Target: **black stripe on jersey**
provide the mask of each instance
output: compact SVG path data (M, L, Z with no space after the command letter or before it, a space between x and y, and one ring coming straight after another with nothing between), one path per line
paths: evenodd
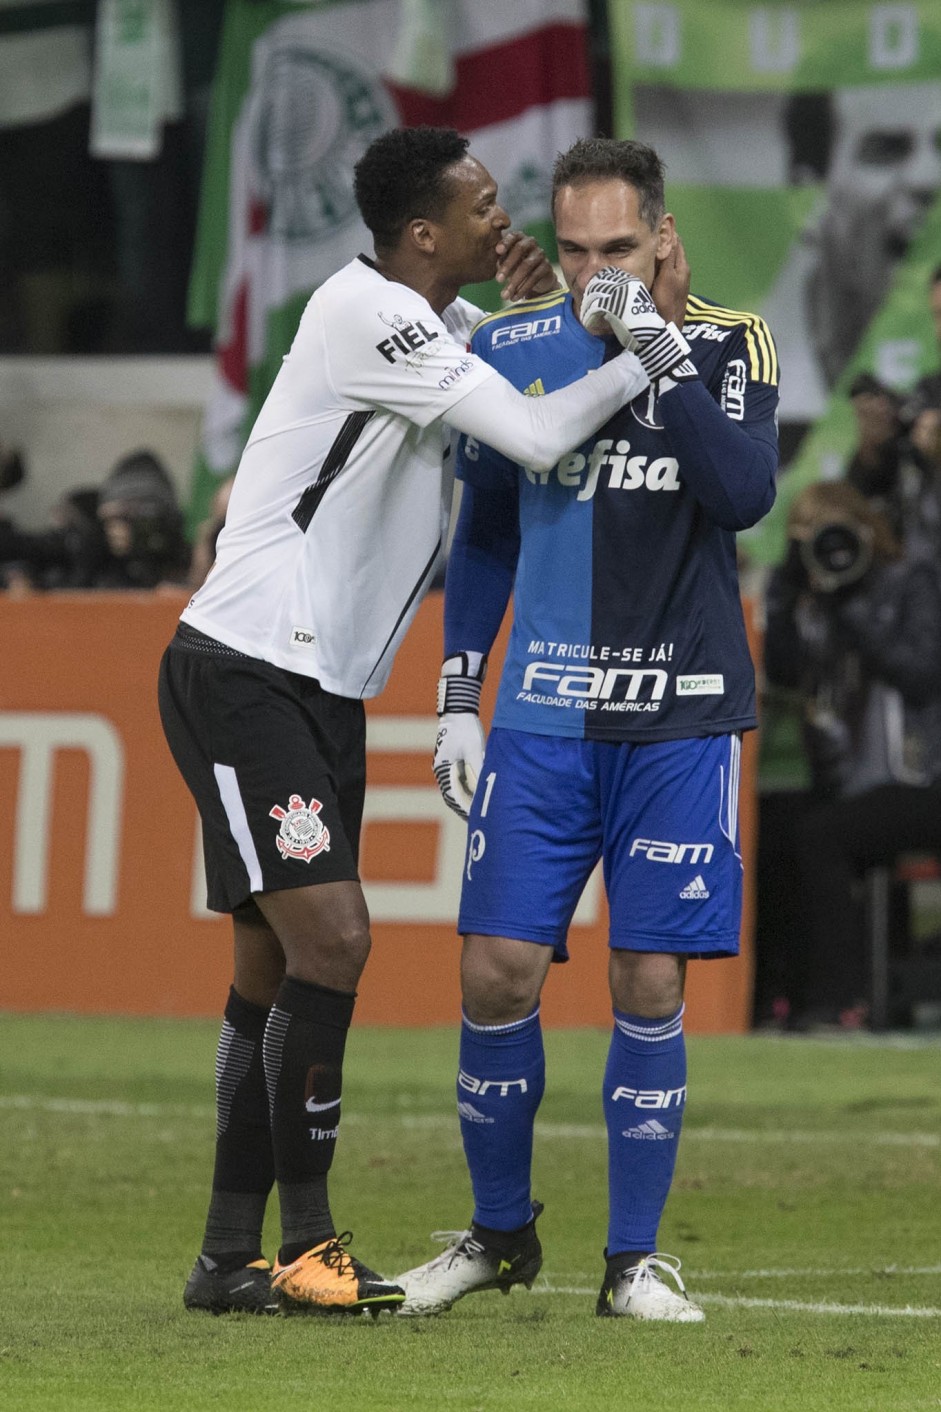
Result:
M307 531L314 514L327 490L347 463L354 446L367 423L374 414L373 409L349 414L324 460L316 482L306 488L292 513L292 517L303 533Z
M442 540L440 535L436 546L402 608L390 633L381 651L361 688L361 693L365 691L371 678L381 663L401 623L429 575L442 548Z

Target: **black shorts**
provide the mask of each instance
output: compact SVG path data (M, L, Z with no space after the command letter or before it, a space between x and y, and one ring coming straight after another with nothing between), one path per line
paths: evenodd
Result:
M365 790L365 715L363 702L328 694L315 680L240 654L182 624L162 657L157 696L165 735L176 762L197 803L202 822L209 909L232 912L255 894L326 882L358 880L357 860Z

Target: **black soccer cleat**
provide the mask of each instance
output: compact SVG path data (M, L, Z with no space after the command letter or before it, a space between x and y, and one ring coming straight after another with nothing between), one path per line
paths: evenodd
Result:
M200 1254L188 1279L183 1294L183 1302L187 1309L205 1311L215 1315L236 1312L256 1314L276 1314L279 1308L278 1299L271 1291L271 1266L262 1258L227 1270L210 1256Z

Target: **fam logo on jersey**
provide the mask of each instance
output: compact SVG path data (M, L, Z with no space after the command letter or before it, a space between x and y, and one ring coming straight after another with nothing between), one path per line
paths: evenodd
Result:
M561 314L504 325L496 329L491 340L491 347L498 348L510 346L555 334L561 331L562 321Z
M669 679L667 672L657 668L625 668L579 667L547 661L532 661L527 664L521 689L515 699L526 703L578 710L594 710L630 713L655 712L660 709Z
M378 76L351 56L293 42L276 45L267 56L259 81L252 95L249 128L254 170L254 197L265 210L267 234L291 242L318 242L359 218L353 190L353 168L374 138L398 122L397 114Z
M281 822L276 842L278 849L284 858L294 858L308 862L315 856L330 849L330 833L318 816L323 807L322 802L313 797L309 805L305 805L301 795L291 794L287 810L278 804L269 811L269 816Z
M745 397L747 382L747 369L743 359L734 359L729 362L724 376L720 402L721 407L732 420L744 420L745 406Z

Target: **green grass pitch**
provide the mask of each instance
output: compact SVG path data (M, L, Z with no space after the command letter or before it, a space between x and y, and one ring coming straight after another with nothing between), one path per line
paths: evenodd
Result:
M690 1096L675 1185L661 1231L661 1248L681 1257L689 1288L707 1310L704 1326L645 1325L594 1318L606 1217L605 1154L599 1087L608 1037L595 1030L547 1033L548 1085L537 1128L534 1189L547 1208L539 1226L547 1259L534 1291L470 1296L448 1315L430 1320L212 1317L184 1312L181 1289L199 1246L211 1168L214 1023L0 1015L0 1408L7 1412L275 1407L390 1412L655 1408L878 1411L941 1408L941 1092L938 1036L830 1041L749 1037L690 1039ZM454 1032L354 1029L348 1046L342 1131L331 1185L335 1217L355 1232L354 1252L389 1276L436 1253L431 1231L466 1226L471 1204L453 1103ZM265 1252L273 1256L277 1239L274 1201Z

